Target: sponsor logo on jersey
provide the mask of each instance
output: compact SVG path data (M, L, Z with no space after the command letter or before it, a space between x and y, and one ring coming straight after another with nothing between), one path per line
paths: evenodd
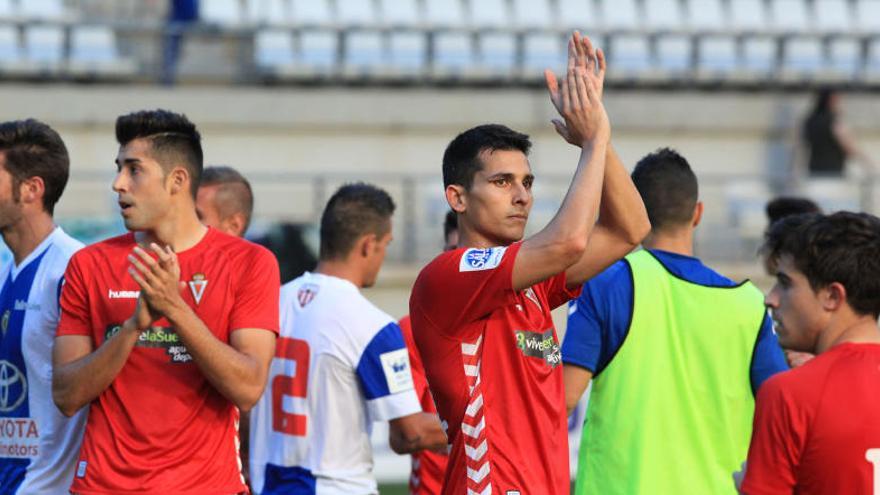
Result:
M552 367L558 366L561 362L561 358L560 347L553 334L553 330L550 329L542 333L527 331L515 331L516 343L517 346L525 356L538 358L543 360Z
M116 290L108 289L108 299L136 299L139 297L140 291Z
M39 304L31 303L25 300L17 299L14 303L14 310L19 311L38 311L42 308Z
M140 335L136 343L136 347L151 348L161 348L165 349L171 363L186 363L192 361L192 357L188 352L180 337L172 327L153 326L143 331ZM122 324L113 324L108 326L105 332L105 341L120 331Z
M392 394L409 390L414 388L412 376L410 369L409 356L406 348L402 348L380 354L380 358L389 390Z
M299 303L300 307L304 307L312 301L317 294L319 289L318 285L310 284L305 284L298 290L297 295L297 299Z
M191 279L188 283L192 293L194 299L196 304L199 304L204 294L204 292L208 282L204 273L194 273Z
M474 248L466 250L462 255L459 268L460 272L488 270L493 269L499 266L507 247L492 247L494 248L478 249Z
M10 417L6 418L0 418L0 457L13 458L33 458L39 456L39 449L40 437L37 422L31 418Z
M11 412L21 405L27 396L27 380L24 374L12 363L6 360L0 360L0 412Z

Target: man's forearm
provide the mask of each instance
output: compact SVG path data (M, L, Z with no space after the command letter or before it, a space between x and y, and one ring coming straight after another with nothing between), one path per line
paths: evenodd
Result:
M187 305L176 310L166 317L174 327L194 361L210 383L223 395L243 411L248 411L259 400L265 385L266 369L256 358L247 355L215 337L204 323Z
M58 355L64 351L56 349L56 362L53 368L52 392L54 401L63 414L71 416L98 397L103 391L107 389L123 367L136 343L140 333L132 321L126 321L118 332L107 340L97 349L83 356L69 362L58 362ZM63 346L63 336L56 338L55 346Z
M599 223L619 235L622 241L634 246L640 243L650 230L650 225L645 207L640 195L633 183L630 176L612 145L607 146L604 182L602 193L599 217Z

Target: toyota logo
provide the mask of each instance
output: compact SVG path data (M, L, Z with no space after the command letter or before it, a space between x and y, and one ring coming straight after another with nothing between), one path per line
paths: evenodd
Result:
M25 376L15 365L8 361L4 360L0 360L0 412L9 412L14 410L23 402L27 395L27 381Z

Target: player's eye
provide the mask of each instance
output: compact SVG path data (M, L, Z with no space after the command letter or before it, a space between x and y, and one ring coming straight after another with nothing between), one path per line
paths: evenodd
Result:
M492 181L494 184L500 187L504 187L508 185L509 185L510 181L508 178L499 178Z
M523 185L527 190L531 190L533 183L533 179L527 179L523 181Z

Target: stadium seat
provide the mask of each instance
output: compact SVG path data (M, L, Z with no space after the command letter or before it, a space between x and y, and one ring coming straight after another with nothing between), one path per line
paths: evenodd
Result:
M680 0L652 0L643 3L645 12L644 19L644 26L651 31L673 31L680 30L684 27L682 21L684 17L681 8Z
M591 30L599 26L597 11L594 7L592 0L558 0L557 6L558 10L558 24L560 28L566 31L577 29L584 33L590 34Z
M554 17L548 0L513 0L513 25L518 28L550 30L555 28Z
M770 0L771 14L771 26L774 31L782 33L804 33L810 30L811 25L805 0Z
M344 33L342 75L351 79L359 79L371 76L380 76L386 74L385 65L386 59L381 32L376 31L366 31L352 30Z
M861 77L864 82L875 85L880 84L880 39L873 39L868 42Z
M543 70L550 69L560 75L565 69L567 61L567 38L551 32L527 33L523 39L523 57L520 74L523 79L534 81L543 81ZM595 44L599 39L591 39Z
M725 14L721 0L689 0L686 5L687 13L687 25L691 30L699 32L711 32L720 31L725 28Z
M242 8L243 4L241 0L209 0L200 3L200 21L225 28L237 27L241 25L246 16Z
M880 30L880 1L876 0L856 0L855 5L855 13L854 18L857 29L862 33L872 35L876 35Z
M463 6L461 0L425 0L424 8L427 25L432 28L460 28L465 23Z
M731 29L742 32L762 32L766 30L768 16L763 0L733 0L728 3L730 24Z
M683 35L664 35L657 38L655 48L655 68L659 73L659 75L665 78L681 78L689 74L693 68L693 58L692 53L693 45L688 37Z
M262 26L289 26L293 20L291 9L292 7L288 0L247 0L247 22ZM210 3L214 0L210 0L207 2L200 2L200 5Z
M284 76L295 67L295 53L292 33L286 30L271 28L256 32L254 40L254 57L257 70L264 75L277 76Z
M828 41L828 54L825 64L828 78L834 81L839 81L843 82L855 80L860 74L862 67L861 46L859 40L852 38L839 38Z
M25 31L24 60L35 70L41 72L58 73L64 58L64 32L60 26L52 25L36 25L28 27Z
M388 69L391 76L417 77L423 74L427 65L427 39L425 33L421 31L396 31L389 34L389 42Z
M300 33L296 61L296 73L307 77L326 76L333 74L337 67L338 57L339 37L335 31L323 30L308 30Z
M380 20L385 24L393 27L416 28L421 27L422 24L418 5L416 0L380 0Z
M27 67L23 64L21 48L18 37L18 31L16 27L11 25L0 25L0 74L5 75L20 75L27 72Z
M608 44L608 79L627 80L635 80L641 78L648 79L652 68L652 62L649 43L645 36L637 35L617 35L611 37Z
M823 73L825 60L821 40L810 37L796 37L784 41L779 77L785 82L797 82L807 79L815 79Z
M71 13L65 9L63 0L28 0L18 2L20 16L28 20L53 21L71 20Z
M813 2L813 24L816 29L823 33L849 33L853 28L852 15L849 2L845 0L822 0Z
M720 81L728 78L739 69L737 51L736 40L728 36L720 35L715 35L700 38L697 43L697 63L695 77L701 81Z
M776 69L777 62L776 58L777 46L774 39L767 37L750 37L742 40L740 64L739 70L731 76L741 81L754 82L765 79L771 76Z
M291 7L291 21L298 26L329 27L334 25L332 14L327 0L289 0L292 2Z
M635 0L598 0L602 15L602 25L604 29L612 31L621 30L635 30L639 28L640 13Z
M496 29L510 27L511 15L507 8L507 0L472 0L468 2L469 8L469 18L471 26L478 29Z
M336 0L336 5L337 21L341 26L348 27L356 27L375 26L378 22L377 15L372 0Z
M73 28L71 34L70 54L67 69L73 76L120 77L130 76L136 74L137 68L133 59L121 57L117 49L115 35L111 29L105 26L79 26Z
M431 70L433 77L442 79L467 77L473 74L476 60L470 35L462 32L439 32L434 35L433 42L433 63Z
M490 32L481 34L478 38L477 42L479 57L478 69L487 77L491 78L510 79L514 74L516 63L516 41L514 35L510 33L494 33Z

